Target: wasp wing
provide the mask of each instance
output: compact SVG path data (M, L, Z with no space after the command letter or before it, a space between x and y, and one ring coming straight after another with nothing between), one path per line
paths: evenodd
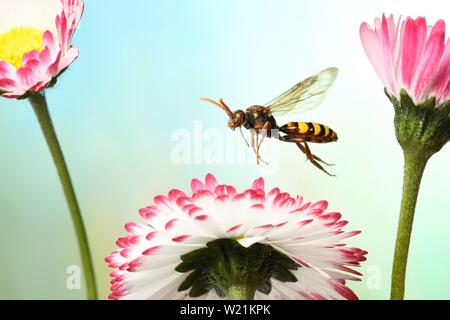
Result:
M312 109L320 105L325 98L328 90L334 82L338 73L338 68L329 68L323 70L299 83L289 90L265 105L270 109L273 115L280 116L288 114L299 113Z

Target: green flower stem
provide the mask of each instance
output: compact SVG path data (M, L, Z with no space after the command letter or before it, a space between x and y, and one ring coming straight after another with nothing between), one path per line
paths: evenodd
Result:
M428 158L414 153L404 152L404 171L403 192L397 234L391 281L391 300L404 300L405 280L409 247L413 224L415 210L421 181L428 159Z
M406 90L402 89L399 97L393 96L385 89L386 95L394 106L395 114L394 120L397 139L404 152L404 173L403 192L393 265L391 295L391 300L400 300L404 299L406 269L415 209L422 177L428 160L435 154L439 152L450 139L450 100L437 105L436 98L432 97L418 104L415 103Z
M93 300L98 299L93 265L86 232L80 210L69 173L49 112L47 102L44 94L34 94L28 98L34 110L46 140L62 185L73 223L75 229L79 247L84 273L87 290L88 299Z

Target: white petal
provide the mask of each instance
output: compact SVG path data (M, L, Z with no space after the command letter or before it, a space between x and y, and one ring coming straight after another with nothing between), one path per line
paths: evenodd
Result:
M21 26L34 27L43 31L49 30L56 36L56 30L55 21L56 15L61 12L62 8L60 0L0 0L0 33L6 32L12 28Z
M238 241L243 247L247 248L251 246L256 243L260 242L266 238L262 237L252 237L250 238L246 238L238 240Z

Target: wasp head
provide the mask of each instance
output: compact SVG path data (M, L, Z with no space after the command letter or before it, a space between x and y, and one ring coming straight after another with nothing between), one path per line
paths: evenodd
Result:
M235 128L237 128L243 125L245 117L245 115L243 111L242 110L238 110L238 111L233 112L228 122L228 127L233 130L235 130Z
M228 106L224 101L225 100L221 99L217 102L211 99L207 98L201 98L200 100L208 102L224 110L229 117L228 126L230 129L235 130L235 128L240 127L244 124L245 120L245 114L242 110L238 110L234 112L232 112Z

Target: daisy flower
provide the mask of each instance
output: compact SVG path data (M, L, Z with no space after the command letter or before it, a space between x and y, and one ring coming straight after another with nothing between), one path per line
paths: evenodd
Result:
M83 268L88 298L93 300L97 299L97 292L93 267L87 236L77 199L61 147L58 140L49 111L44 89L53 86L56 82L57 78L78 56L78 50L71 45L73 36L82 16L84 9L84 4L82 0L0 0L0 96L6 98L29 99L45 138L54 162L65 196L77 236Z
M445 22L441 19L433 25L428 25L424 17L400 19L396 22L392 14L387 18L384 14L381 19L376 17L373 28L366 23L362 23L360 29L361 40L366 53L376 72L390 94L400 99L400 92L403 88L417 105L431 98L436 98L436 106L450 99L450 41L445 39Z
M110 299L189 299L193 298L210 299L226 298L231 299L358 299L352 290L345 285L348 280L358 281L361 274L353 269L366 259L367 252L357 248L346 247L341 240L357 235L359 231L344 232L343 228L347 223L338 212L327 212L328 202L307 202L300 196L294 198L276 188L266 192L263 178L256 179L250 189L239 192L232 186L220 185L212 174L208 174L204 182L194 179L191 183L192 194L188 195L177 189L172 190L166 195L155 196L153 205L139 210L144 223L126 223L127 235L118 239L116 243L118 247L105 260L113 270L110 275L112 280Z
M445 22L441 19L433 25L428 25L425 17L400 19L396 21L392 15L388 17L384 15L380 18L376 18L373 27L364 22L360 27L360 37L367 56L385 87L385 92L394 107L395 113L395 126L397 139L403 150L404 156L404 177L402 201L392 275L391 299L404 299L406 266L415 211L421 180L428 160L442 148L450 139L450 41L445 35Z
M56 77L62 73L78 56L78 50L71 45L73 36L83 13L84 5L83 0L0 0L0 15L0 95L7 98L18 98L38 92L54 84Z

